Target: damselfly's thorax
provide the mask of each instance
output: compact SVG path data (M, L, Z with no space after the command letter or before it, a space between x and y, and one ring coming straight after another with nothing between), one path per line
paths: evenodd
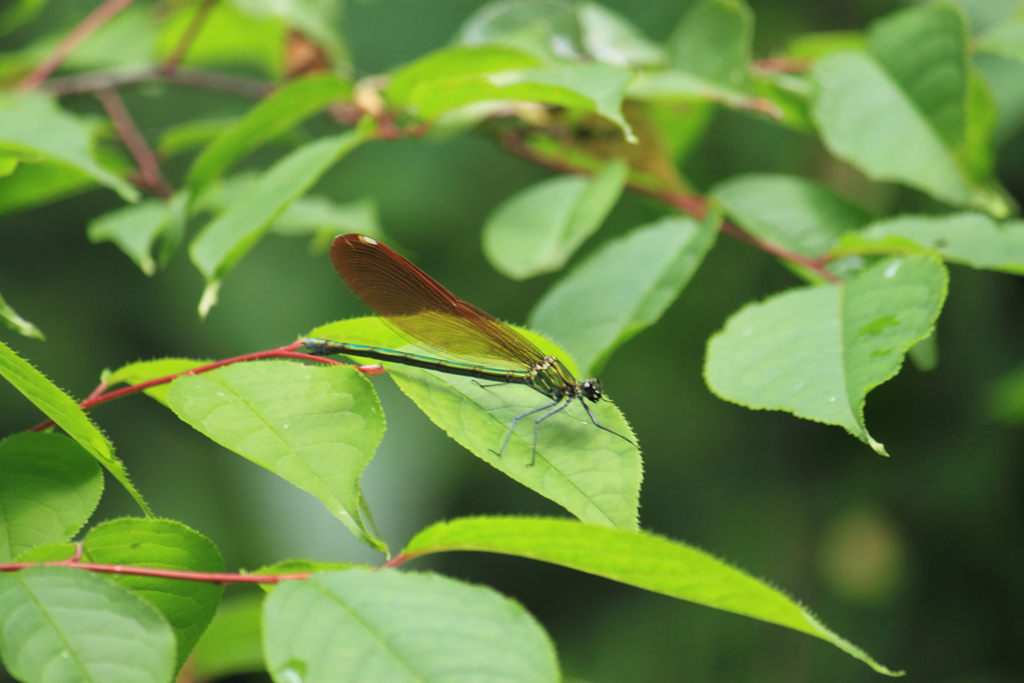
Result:
M553 399L582 397L596 403L602 398L602 392L600 382L596 379L581 381L577 380L572 374L556 357L546 356L539 361L531 365L528 385Z

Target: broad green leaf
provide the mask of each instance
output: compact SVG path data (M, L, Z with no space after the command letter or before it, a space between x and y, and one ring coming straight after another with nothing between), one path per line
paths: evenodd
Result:
M29 321L20 316L6 301L0 294L0 318L7 327L26 337L45 340L45 337L39 328Z
M388 99L396 106L405 105L412 91L419 85L444 80L534 67L540 65L540 60L534 56L513 48L496 45L466 46L449 47L424 56L398 70L390 79L386 92Z
M668 103L675 102L715 102L734 109L763 111L772 105L770 101L741 90L715 83L695 74L677 69L667 69L640 73L627 89L627 96L633 100Z
M123 518L105 522L91 529L84 539L83 561L100 564L123 565L170 570L205 572L224 572L224 562L217 548L209 539L181 523L171 520ZM224 590L223 586L211 582L118 574L112 574L108 578L145 600L158 609L174 630L178 650L177 665L181 665L191 652L200 636L212 620Z
M289 27L279 19L270 17L258 19L241 12L231 2L216 2L206 18L203 27L190 45L182 63L186 66L254 66L273 78L280 78L284 72L285 43ZM177 5L161 25L157 48L160 58L165 60L178 45L193 19L201 2L194 1Z
M7 152L0 152L0 177L5 177L11 175L17 168L21 160L21 156Z
M467 45L497 44L510 46L533 53L546 60L569 59L577 60L583 57L582 47L579 43L579 28L576 12L572 4L558 0L497 0L483 5L462 24L457 35L457 41Z
M296 29L325 49L335 64L347 65L349 59L338 29L341 16L342 0L231 0L232 4L243 13L258 19L265 17L274 17L286 22L289 27Z
M90 190L97 186L96 181L87 174L63 163L48 161L29 163L22 161L11 175L0 178L0 214L23 210L46 204Z
M0 652L5 668L22 683L172 683L175 671L175 639L171 627L155 608L144 600L107 579L87 571L66 567L36 567L0 575Z
M156 272L156 264L152 256L153 244L169 225L170 217L167 204L159 199L149 199L138 204L117 209L90 221L87 231L90 241L94 243L109 241L116 245L139 266L143 273L149 276Z
M151 6L130 5L101 27L72 52L62 64L62 68L78 70L93 70L97 69L151 67L157 63L156 46L159 19Z
M103 381L112 386L122 383L134 385L177 374L209 364L214 361L179 358L166 358L157 360L143 361L129 364L103 377ZM142 391L164 405L169 407L167 399L170 383L156 385Z
M877 672L889 675L902 675L879 664L863 651L828 629L806 608L782 592L699 549L646 531L629 531L595 528L568 520L522 517L476 517L437 523L416 535L403 551L403 556L417 556L430 553L456 551L491 552L524 557L567 567L654 592L773 623L821 638L867 664Z
M279 235L290 236L313 235L311 246L317 253L326 249L335 235L348 233L361 233L380 240L385 239L379 220L376 202L371 196L343 204L339 204L324 196L303 196L292 203L272 225L271 231Z
M988 404L988 413L995 418L1003 422L1013 424L1024 424L1024 366L1021 366L999 379L989 390Z
M470 379L385 362L391 377L434 423L471 452L506 475L555 502L586 523L628 529L636 528L642 467L639 450L622 438L595 427L578 402L539 425L535 465L530 466L534 445L533 416L521 419L501 456L496 454L508 432L509 424L516 415L551 403L547 397L523 385L482 386ZM309 336L432 355L429 351L411 347L375 317L336 322L313 330ZM608 400L589 406L600 424L635 442L635 436L619 410ZM573 374L578 374L569 357L552 343L536 334L518 329L545 354L559 358Z
M998 106L991 90L984 80L976 71L970 72L964 136L957 151L958 157L969 176L980 182L987 184L994 192L1001 193L1006 192L995 179L995 150L992 143L998 123L999 115Z
M948 276L940 261L928 256L907 256L882 260L847 282L794 289L741 308L709 342L705 370L707 385L721 398L755 409L784 410L806 419L841 426L885 456L885 447L870 436L864 424L863 412L866 393L897 374L907 350L930 334L946 296Z
M464 681L501 681L511 683L554 683L561 680L554 647L538 622L518 603L487 587L475 586L438 575L352 569L282 584L266 600L263 621L263 642L268 669L276 682L332 683L355 680L384 681L391 683L458 683Z
M13 0L0 14L0 36L9 33L33 20L47 4L48 0Z
M223 601L210 625L199 639L194 651L193 670L194 679L198 681L209 681L239 674L260 672L265 669L261 645L261 630L260 625L264 596L256 594L246 594Z
M332 75L320 74L296 80L283 86L253 108L241 119L218 135L203 151L190 168L187 182L195 196L199 196L203 190L246 154L277 138L334 102L349 97L351 93L351 84Z
M360 477L384 434L384 417L374 391L366 378L351 367L310 367L288 361L264 361L229 365L216 370L175 380L167 396L171 407L180 418L221 445L262 466L318 498L363 544L386 553L386 546L376 537L360 487Z
M607 64L594 63L590 64L569 64L500 72L487 75L461 77L420 82L407 96L408 105L424 119L433 120L450 111L469 104L488 101L519 101L536 102L596 113L618 125L629 142L635 142L636 138L622 113L622 102L627 86L633 77L632 71Z
M15 557L15 562L20 563L37 563L58 562L70 559L75 556L78 551L77 545L73 543L56 543L54 544L47 544L38 546Z
M923 191L949 204L977 207L1002 217L1009 211L1004 199L992 188L983 185L988 178L972 178L958 159L958 150L964 139L968 99L968 77L963 19L953 6L942 4L927 4L899 12L875 24L868 38L869 53L842 51L828 55L817 64L813 76L818 87L812 111L824 142L833 154L851 163L873 179L900 182ZM919 50L905 50L908 44L927 46Z
M875 222L861 232L845 235L833 253L837 256L857 254L934 253L951 262L967 265L974 268L996 270L1024 276L1024 221L1008 221L1001 225L984 214L972 213L961 213L935 216L925 215L906 215Z
M649 39L635 26L619 14L596 2L585 1L576 3L576 12L582 46L590 56L599 61L614 65L630 67L646 67L663 65L666 58L664 50L657 44Z
M115 457L113 446L87 416L74 400L61 390L30 364L0 341L0 374L59 427L82 446L95 458L121 483L137 502L147 516L152 516L152 512L130 480L122 462Z
M982 51L991 53L1024 63L1024 14L1019 14L1008 21L998 23L987 30L977 38L976 49Z
M10 562L13 558L37 546L68 541L80 530L96 508L103 490L102 472L95 460L77 443L62 435L47 433L22 433L10 436L0 442L0 563Z
M613 160L591 179L575 176L560 176L542 181L506 199L489 217L483 229L483 247L485 255L496 270L513 279L520 280L561 269L582 243L598 229L617 201L627 180L628 166L621 160Z
M646 226L636 228L625 236L605 243L600 249L572 269L569 274L548 291L531 313L529 325L550 335L571 352L586 374L599 372L610 355L633 336L656 322L685 286L714 242L718 231L718 217L713 217L702 222L679 216L668 216Z
M747 232L761 239L804 255L817 258L825 255L837 244L842 234L862 227L871 220L871 215L815 181L795 176L780 174L749 173L734 176L713 187L710 193L724 208L727 215Z
M59 108L53 99L40 93L0 96L0 149L35 155L69 166L90 177L97 182L114 190L125 200L133 202L139 198L139 192L127 182L99 164L92 152L93 127L83 121L78 117Z
M749 66L751 61L754 20L753 13L743 0L698 0L687 12L668 40L669 62L672 67L689 72L715 83L739 90L750 90Z
M241 200L233 204L205 227L191 244L190 253L193 262L208 281L198 310L203 317L215 303L221 280L227 273L261 238L287 207L310 188L321 176L343 156L363 141L365 134L362 129L334 136L322 138L301 147L276 163L260 176L250 192Z

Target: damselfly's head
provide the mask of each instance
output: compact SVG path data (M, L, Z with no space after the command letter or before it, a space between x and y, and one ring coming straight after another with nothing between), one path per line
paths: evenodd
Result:
M596 378L593 378L579 383L579 393L585 398L595 403L601 400L602 396L602 389L600 381Z

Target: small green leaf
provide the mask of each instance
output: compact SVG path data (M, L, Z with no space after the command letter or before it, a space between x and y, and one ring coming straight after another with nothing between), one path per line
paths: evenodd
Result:
M636 528L642 467L639 450L623 439L636 440L621 412L608 400L589 406L601 424L624 438L594 427L578 402L542 423L539 428L535 463L532 467L534 436L532 425L534 416L521 420L500 457L496 453L508 433L509 423L517 415L551 402L547 397L523 385L483 386L471 379L386 362L390 376L435 424L468 450L503 473L558 504L586 523L621 528ZM375 317L336 322L313 330L309 336L430 355L429 351L411 347ZM528 331L516 328L545 354L559 358L573 374L578 374L569 357L548 340Z
M87 231L90 241L94 243L109 241L115 244L140 267L144 274L151 275L156 272L156 264L152 256L153 244L168 226L170 218L167 204L159 199L150 199L135 205L124 207L104 214L90 222Z
M554 647L540 625L522 606L487 587L475 586L437 575L351 569L282 584L266 600L263 621L264 650L270 674L277 683L301 680L305 683L332 683L360 679L398 683L445 683L457 681L501 681L511 683L554 683L561 680Z
M0 575L0 650L5 668L22 683L80 682L85 683L172 683L175 670L175 642L173 630L156 609L144 600L107 579L87 571L66 567L36 567Z
M485 255L496 270L513 279L520 280L561 269L582 243L598 229L619 198L628 176L628 166L620 159L608 163L593 179L574 176L560 176L542 181L506 199L489 217L483 229L483 246Z
M764 110L771 102L744 91L731 88L715 83L695 74L677 69L669 69L657 71L639 73L626 90L630 100L667 103L676 102L714 102L734 109L745 110Z
M668 41L670 66L692 73L714 83L742 91L749 91L754 19L753 13L743 0L699 0L688 10Z
M386 553L386 547L374 534L360 487L360 477L384 434L384 416L368 379L350 367L309 367L289 361L264 361L257 363L238 363L198 375L182 377L174 381L168 394L169 405L180 418L221 445L262 466L317 497L363 544Z
M390 79L386 93L389 100L396 106L402 106L406 104L410 95L417 86L438 81L534 67L540 65L540 59L514 48L492 45L468 47L459 46L442 49L420 58L398 70Z
M288 26L299 31L327 51L335 65L346 66L349 60L338 28L340 24L342 1L336 0L231 0L232 4L243 13L258 19L266 17L274 17L286 22Z
M582 47L579 43L579 28L574 5L556 0L505 0L484 4L463 23L457 34L457 40L466 45L496 44L510 46L527 51L550 62L559 59L578 59L582 57Z
M263 605L263 595L248 594L223 601L210 625L199 640L194 650L193 674L196 681L209 681L239 674L260 672L265 669L261 644L261 630L260 623Z
M292 203L272 225L271 231L278 235L289 236L313 235L311 245L317 252L325 250L335 235L348 233L359 233L381 240L385 239L379 220L376 202L372 196L341 204L322 196L303 196Z
M963 264L974 268L996 270L1024 276L1024 221L1007 221L1001 225L984 214L970 213L944 215L906 215L875 222L862 231L845 235L833 254L838 257L854 254L933 253L950 262Z
M123 565L170 570L205 572L224 572L224 562L216 546L206 537L178 522L171 520L123 518L105 522L91 529L83 541L83 561L100 564ZM224 590L223 586L211 582L118 574L112 574L107 578L143 598L158 609L174 630L178 650L177 665L181 665L190 653L201 635L213 618Z
M690 218L669 215L649 225L637 228L621 238L607 242L549 290L530 314L530 325L548 334L571 351L585 374L599 372L610 355L633 336L656 322L677 297L694 273L717 236L719 219L714 216L700 223Z
M479 517L458 519L435 524L416 535L403 551L403 555L416 556L430 553L456 551L477 551L507 554L560 565L654 592L773 623L821 638L867 664L878 673L902 676L877 663L863 651L829 630L805 607L775 588L694 547L645 531L629 531L595 528L567 520L523 517Z
M976 45L977 50L999 55L1006 58L1024 62L1024 15L1019 14L1011 20L997 23L978 37Z
M38 546L68 541L80 530L96 508L103 490L102 471L94 458L74 441L62 435L46 433L23 433L10 436L0 441L0 563L5 563Z
M48 161L33 163L22 161L11 175L0 178L0 214L23 210L43 205L90 190L97 186L96 181L86 173L63 163Z
M7 95L0 99L0 149L40 155L44 158L70 166L101 184L114 190L124 199L131 202L138 201L139 192L127 182L100 165L92 151L93 126L88 125L78 117L59 108L53 98L34 92L29 94Z
M206 278L207 287L200 305L200 314L204 317L216 301L216 292L223 277L261 238L287 207L310 188L321 176L343 156L363 141L366 132L360 129L331 137L325 137L301 147L276 163L260 176L249 193L229 207L202 230L190 246L190 254L193 262Z
M5 177L11 175L17 168L22 159L22 156L8 152L0 152L0 177Z
M218 135L193 163L188 176L188 184L195 196L199 196L208 185L221 176L241 157L280 136L336 101L344 99L351 95L351 84L332 75L321 74L295 80L282 87L250 110L244 117Z
M755 409L784 410L806 419L841 426L885 456L885 448L867 433L863 416L865 394L897 373L909 348L930 334L946 296L948 273L939 261L929 256L909 256L882 260L846 283L794 289L746 306L728 320L724 328L709 340L705 372L706 384L721 398Z
M6 301L0 294L0 318L7 327L26 337L45 340L45 337L39 328L29 321L20 316Z
M768 242L814 258L824 256L835 246L844 232L856 230L871 221L870 214L840 197L824 186L812 180L789 175L751 173L734 176L712 188L710 194L722 204L728 216L747 232Z
M582 45L588 54L598 61L619 66L632 67L649 67L662 65L666 59L664 50L621 15L596 2L583 1L576 4L576 11Z
M214 361L197 360L180 358L165 358L162 359L132 363L122 367L105 377L104 381L110 386L122 383L134 385L160 378L178 374L199 367L209 364ZM143 392L169 408L167 394L170 386L169 382L144 389Z
M147 516L153 516L151 511L141 495L132 484L122 462L116 458L111 444L73 399L61 390L30 364L0 341L0 374L71 437L81 445L121 483L137 502Z

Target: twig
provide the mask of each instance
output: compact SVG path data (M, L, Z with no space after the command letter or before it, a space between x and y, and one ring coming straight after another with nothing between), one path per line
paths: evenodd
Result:
M195 39L204 25L211 11L216 4L218 0L204 0L201 4L170 55L159 69L162 74L170 74L176 71L179 64L184 58Z
M18 84L18 88L22 90L31 90L47 79L52 72L83 42L97 30L128 6L134 0L106 0L66 35L43 62L39 65Z
M64 96L94 92L106 88L134 85L154 81L160 81L232 93L253 99L261 99L273 90L273 86L266 82L208 70L177 70L167 73L155 68L128 69L99 71L52 79L46 82L44 88L58 96Z
M220 367L236 363L269 358L293 358L333 365L345 365L339 361L309 354L295 352L302 344L302 339L284 347L226 359L174 374L165 376L105 393L101 393L106 384L102 382L99 387L91 393L89 398L78 404L85 411L97 405L159 385L168 383L181 376L201 374ZM384 372L384 368L378 364L354 366L358 371L369 376L375 376ZM38 432L53 425L53 420L47 420L29 429L30 432Z
M723 233L746 242L776 257L810 269L830 282L840 282L839 278L824 267L824 262L811 258L751 235L731 222L723 220L720 229ZM674 191L656 191L632 184L626 186L634 192L645 195L674 207L700 221L707 215L707 201L702 197ZM519 135L509 132L500 137L501 144L511 152L525 159L563 173L578 174L586 172L558 160L539 156L530 150Z
M804 58L780 57L774 57L757 60L754 63L755 69L765 72L786 73L805 73L812 68L812 60Z
M119 135L136 162L143 182L162 199L167 200L174 194L174 190L161 171L158 160L141 134L116 90L112 88L99 89L95 94L109 115Z

